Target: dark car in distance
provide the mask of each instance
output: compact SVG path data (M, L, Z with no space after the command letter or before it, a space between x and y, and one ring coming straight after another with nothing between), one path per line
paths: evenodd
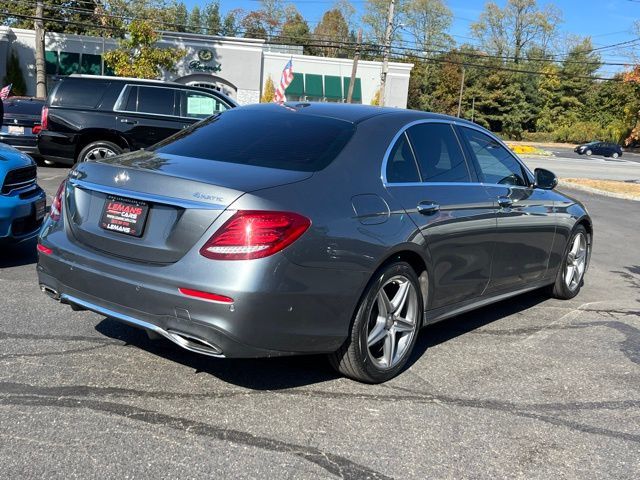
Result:
M38 153L37 144L37 136L41 129L41 114L45 101L41 99L30 97L15 96L7 98L4 102L4 118L0 130L0 142L10 145L19 150L28 154L33 155Z
M238 106L234 100L217 91L169 82L87 75L73 75L59 78L49 95L45 106L42 111L42 130L38 138L39 153L48 160L71 165L77 162L100 159L148 147L193 124L214 114Z
M364 382L382 382L396 375L408 360L422 326L543 286L556 298L569 299L578 294L588 265L593 236L592 221L581 203L554 190L558 179L548 170L531 171L494 135L473 123L447 116L407 110L342 104L289 103L256 105L229 110L199 123L146 150L77 164L60 187L39 238L38 278L43 292L75 309L87 309L165 337L185 349L216 357L260 357L327 352L333 365L345 375Z
M593 155L599 155L607 157L617 158L623 155L622 148L616 143L595 141L576 146L574 150L577 154L590 156Z

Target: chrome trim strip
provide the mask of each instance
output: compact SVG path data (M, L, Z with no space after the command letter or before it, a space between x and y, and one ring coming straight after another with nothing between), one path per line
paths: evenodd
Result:
M491 184L479 182L425 182L395 183L387 181L386 170L388 159L392 150L400 136L413 126L418 124L429 123L442 123L472 129L489 136L503 146L518 163L531 176L530 180L535 177L531 171L508 147L503 141L489 131L481 127L474 124L463 123L455 120L439 119L422 119L415 120L404 125L396 134L393 138L384 154L381 171L381 179L384 187L422 186L435 185L477 185L506 187L523 188L534 188L530 186L527 187L497 184ZM457 134L454 130L459 143L460 141ZM461 149L464 155L464 150L460 144ZM417 160L414 152L414 159ZM470 161L465 158L466 162Z
M173 197L164 196L151 193L147 193L106 186L82 180L72 179L68 179L71 185L80 189L96 191L107 194L130 198L156 203L160 203L172 205L184 208L214 210L225 210L228 206L220 204L200 202L192 200L180 199Z
M189 351L219 358L225 358L220 350L216 348L207 341L193 336L189 334L184 334L185 338L180 334L167 331L156 325L107 308L96 305L92 303L67 294L62 294L59 300L63 303L67 302L78 305L96 313L139 327L152 331L166 338L181 347ZM212 350L217 350L216 353L195 345L187 340L186 337L190 337L207 345L211 346Z

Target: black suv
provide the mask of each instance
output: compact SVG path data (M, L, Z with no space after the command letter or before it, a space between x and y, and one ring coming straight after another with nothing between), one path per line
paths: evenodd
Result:
M38 139L38 148L41 155L51 161L68 164L93 159L98 159L148 147L193 124L218 112L239 106L234 100L216 91L167 82L112 77L72 75L59 79L52 90L42 111L42 129Z

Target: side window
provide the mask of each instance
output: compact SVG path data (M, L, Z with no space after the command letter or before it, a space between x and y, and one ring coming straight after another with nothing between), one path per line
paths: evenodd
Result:
M396 142L390 153L387 161L386 174L387 182L392 183L409 183L420 182L420 178L412 151L406 136L403 132Z
M480 179L483 183L522 186L528 186L525 175L521 166L513 157L510 152L491 137L476 130L462 127L461 130L468 143L476 161L479 172Z
M174 104L175 89L159 87L138 86L138 92L137 111L141 113L146 113L166 115L175 115Z
M470 182L471 178L465 158L453 129L449 124L441 123L423 123L411 127L408 131L408 136L414 149L422 178L424 182Z
M180 93L180 108L181 116L184 117L203 119L228 109L228 106L215 97L215 96L200 92L182 90Z
M137 111L137 104L138 86L131 86L133 87L128 86L128 97L124 106L124 110L127 111L133 112Z

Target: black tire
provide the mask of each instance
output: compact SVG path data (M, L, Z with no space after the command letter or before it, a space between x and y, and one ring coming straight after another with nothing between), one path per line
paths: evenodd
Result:
M412 267L405 262L397 261L385 265L378 270L367 287L360 301L353 320L348 338L338 351L330 354L329 358L332 365L338 372L355 380L367 383L381 383L389 380L397 375L403 369L413 350L423 319L423 300L418 277ZM378 296L382 288L393 288L393 279L406 279L412 285L414 294L410 291L407 295L407 307L412 309L411 317L415 315L415 329L411 337L404 340L401 357L391 367L385 368L380 367L370 353L370 348L367 343L374 312L377 312L374 323L374 328L381 317L378 311ZM394 337L399 334L394 332L393 343L399 347L404 336ZM386 340L381 340L386 348ZM406 317L410 316L407 309ZM405 332L408 337L410 332Z
M579 292L584 283L584 277L589 260L590 238L584 226L578 225L574 230L567 244L560 267L557 274L555 283L550 286L549 291L552 297L563 300L567 300L575 297ZM583 235L586 242L585 261L584 269L579 279L574 286L568 285L565 277L567 272L567 267L569 260L571 249L578 235Z
M94 141L85 146L80 152L76 160L78 162L82 162L90 160L98 160L123 153L123 149L115 143L108 141ZM102 154L95 155L94 152L102 152Z

